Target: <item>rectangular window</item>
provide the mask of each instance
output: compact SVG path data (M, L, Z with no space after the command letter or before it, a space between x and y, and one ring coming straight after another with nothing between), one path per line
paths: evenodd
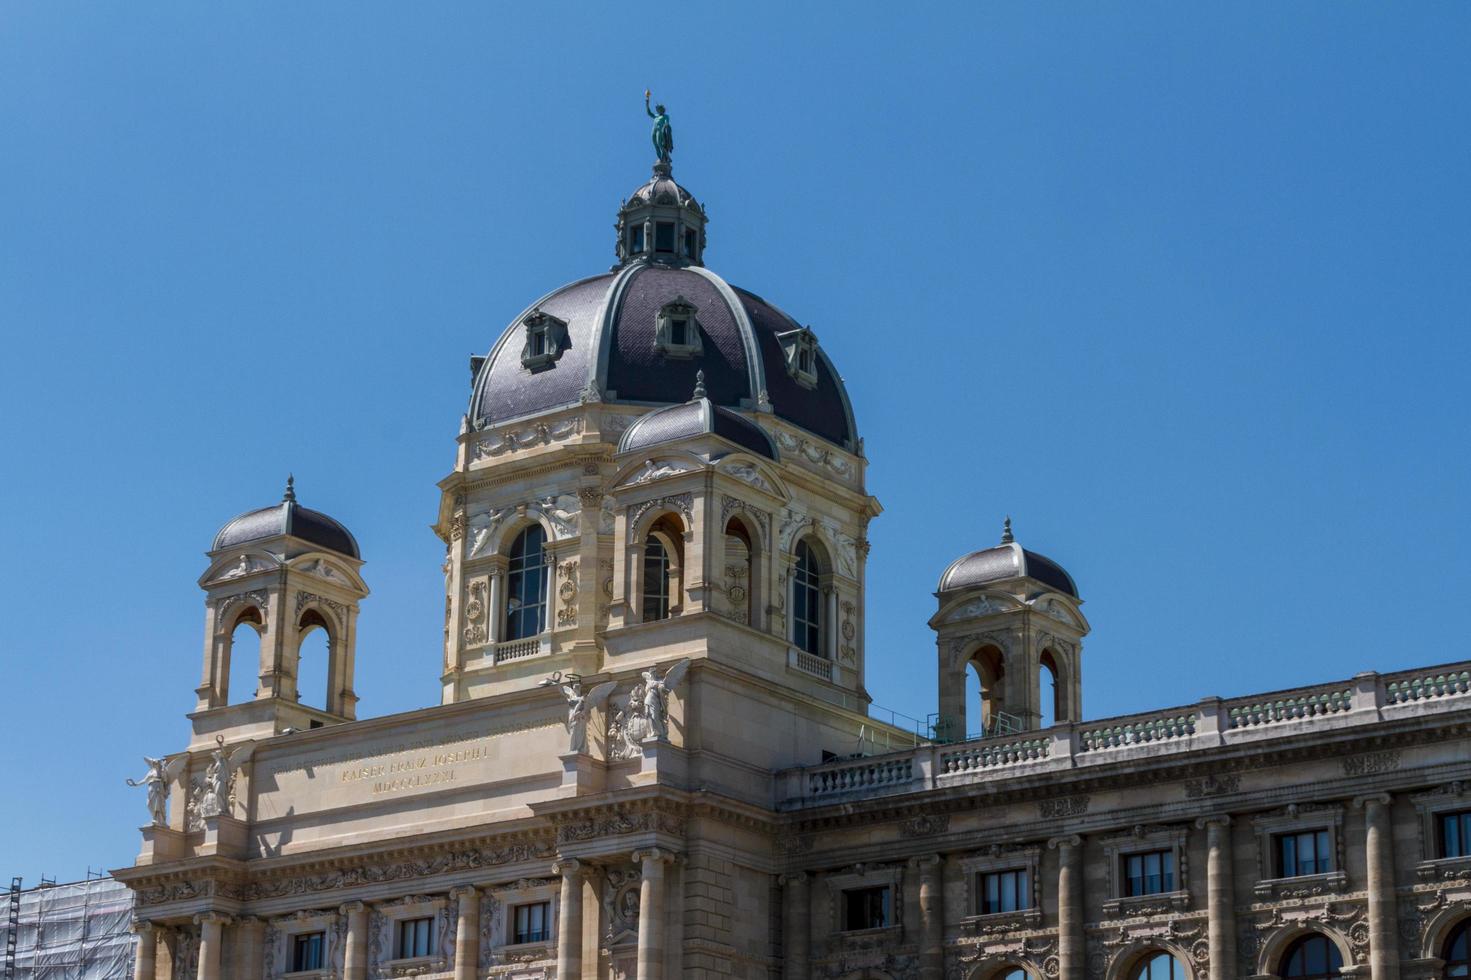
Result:
M686 229L684 233L684 256L693 260L696 256L698 245L698 235L695 229Z
M673 222L656 222L655 229L655 251L664 253L673 254L675 247L675 234Z
M853 931L888 927L890 923L890 886L878 886L847 891L843 892L843 928L847 931Z
M545 942L550 939L549 924L549 902L544 901L515 907L513 937L516 944Z
M292 949L292 972L320 970L323 966L324 932L314 932L306 934L301 934L294 937Z
M1028 872L1024 870L1012 870L1003 872L985 873L979 876L980 881L978 891L980 898L978 913L984 915L1019 911L1031 908L1031 897Z
M682 346L687 346L689 342L688 319L674 318L669 321L669 336L671 345Z
M546 351L546 340L545 333L540 330L532 330L530 337L530 355L534 357L543 355Z
M1440 858L1471 857L1471 811L1460 812L1439 815L1441 849Z
M1328 873L1332 870L1329 841L1329 834L1326 829L1278 835L1277 839L1277 851L1278 877L1285 878Z
M398 932L397 957L403 959L431 956L432 946L433 919L429 917L413 919L402 920L398 924Z
M631 254L637 254L641 253L645 250L644 235L644 227L641 223L632 226L628 228L628 249Z
M1124 869L1125 897L1159 894L1174 891L1174 855L1172 850L1160 850L1127 855L1122 858Z

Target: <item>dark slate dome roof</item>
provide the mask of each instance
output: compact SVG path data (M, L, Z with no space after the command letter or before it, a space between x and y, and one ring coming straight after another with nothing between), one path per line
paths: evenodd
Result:
M290 535L354 559L360 559L358 545L351 533L341 524L326 514L301 506L296 502L293 480L288 479L286 492L280 504L247 512L226 523L216 535L211 550L215 551L282 535Z
M617 450L621 453L644 450L693 436L712 434L722 437L753 453L774 460L778 458L777 449L769 436L760 426L733 411L716 406L697 388L697 398L684 404L658 409L641 416L624 432Z
M945 593L1021 577L1030 577L1074 598L1080 598L1072 577L1057 563L1047 557L1025 549L1012 539L1010 523L1008 518L1001 545L973 552L958 559L947 568L940 578L938 592Z
M756 294L733 286L702 265L705 212L689 194L658 168L654 179L641 186L619 210L619 230L667 219L698 233L701 243L694 257L655 254L648 245L636 254L619 238L620 265L611 272L576 281L544 295L511 321L477 371L469 409L471 424L481 429L593 400L642 405L684 404L702 370L709 398L718 407L773 414L849 451L856 452L858 439L849 400L840 376L819 346L816 350L815 384L805 385L789 370L782 335L803 329L798 322ZM680 300L696 308L700 352L679 357L655 349L656 323L662 308ZM552 363L523 364L528 318L540 323L549 317L566 325Z

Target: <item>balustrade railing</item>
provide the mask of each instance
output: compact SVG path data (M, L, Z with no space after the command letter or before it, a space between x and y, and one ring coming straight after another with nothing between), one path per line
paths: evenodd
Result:
M1230 702L1228 709L1231 729L1256 727L1289 721L1321 717L1350 711L1353 706L1353 688L1341 688L1297 695L1290 694L1260 701Z
M503 663L522 659L536 655L540 649L540 640L537 636L528 638L501 642L494 647L494 663L498 665Z
M1079 752L1085 752L1185 738L1196 733L1197 712L1171 712L1159 716L1135 717L1116 720L1102 726L1083 729L1079 735Z
M1049 756L1051 738L1043 737L1001 741L997 739L981 740L957 749L942 752L940 756L940 773L946 775L954 773L978 771L1043 760Z
M1471 693L1471 671L1461 670L1441 673L1427 674L1419 672L1409 675L1391 675L1385 679L1385 701L1389 704L1399 704Z
M843 763L830 763L823 767L808 771L807 790L810 797L819 797L907 784L913 780L913 756L899 756L857 760Z

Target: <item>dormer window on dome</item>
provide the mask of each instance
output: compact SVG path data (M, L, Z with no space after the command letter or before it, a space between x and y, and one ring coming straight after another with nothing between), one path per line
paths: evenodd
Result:
M523 319L526 335L521 359L523 366L530 370L535 371L550 367L558 360L567 344L567 323L537 309Z
M818 366L817 339L809 327L779 334L778 338L784 351L787 371L799 384L809 388L815 387L818 381L817 364Z
M671 358L692 358L703 354L700 326L696 318L697 308L680 294L673 300L663 305L657 314L654 345L654 351Z

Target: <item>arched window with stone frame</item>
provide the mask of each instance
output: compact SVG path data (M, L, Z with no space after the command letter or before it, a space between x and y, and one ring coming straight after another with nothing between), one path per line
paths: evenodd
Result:
M1191 974L1181 961L1169 951L1160 949L1151 949L1137 957L1131 969L1127 974L1127 980L1191 980Z
M1312 932L1298 937L1290 943L1282 955L1279 974L1285 980L1333 980L1342 976L1343 962L1342 954L1335 943L1322 933Z
M665 513L655 519L644 534L637 558L639 609L639 617L642 622L660 621L679 615L683 607L684 567L684 525L674 513Z
M1471 977L1471 917L1461 921L1451 929L1443 944L1440 957L1444 964L1442 976L1446 978L1462 978Z
M825 548L811 535L799 539L794 550L790 584L789 608L790 612L790 640L797 649L816 657L828 658L828 632L831 628L827 597L831 590L831 566Z
M507 641L538 636L547 629L547 603L550 560L545 529L540 524L532 523L521 529L513 538L507 554L506 593L503 612L505 628L502 634Z

